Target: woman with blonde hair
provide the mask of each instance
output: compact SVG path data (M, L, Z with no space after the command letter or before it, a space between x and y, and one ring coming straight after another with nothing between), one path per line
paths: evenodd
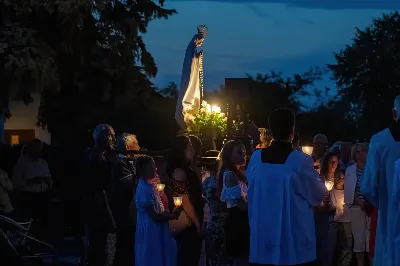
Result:
M369 224L369 218L366 213L368 204L360 191L360 184L364 169L368 151L368 147L363 143L358 143L353 146L351 154L351 158L355 163L346 168L345 177L344 199L345 205L350 211L350 218L352 225L352 231L354 242L354 246L353 251L355 252L358 266L364 266L364 251L369 252L369 242L368 244L369 234L368 230Z

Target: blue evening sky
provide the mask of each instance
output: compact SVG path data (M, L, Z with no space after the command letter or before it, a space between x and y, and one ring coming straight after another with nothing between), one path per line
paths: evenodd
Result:
M378 17L383 13L400 10L400 0L218 0L203 1L181 0L166 0L165 8L175 8L179 12L166 21L160 20L151 22L147 33L144 37L149 50L155 58L159 70L154 82L161 87L172 81L179 83L186 46L196 31L197 24L206 24L209 28L209 32L204 43L204 69L205 89L211 90L218 89L224 82L224 77L244 77L246 73L255 74L259 72L266 73L272 70L282 72L285 76L306 71L311 66L323 67L326 63L334 63L333 53L341 50L346 44L350 44L354 35L356 27L363 28L372 22L372 19ZM326 86L335 87L328 74L324 81L320 82L320 86Z

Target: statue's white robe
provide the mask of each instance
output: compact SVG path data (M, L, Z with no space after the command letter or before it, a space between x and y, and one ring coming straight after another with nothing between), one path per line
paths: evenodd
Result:
M394 178L395 161L400 158L400 142L396 142L389 129L385 129L372 137L370 143L369 151L364 173L361 182L360 188L365 198L371 202L374 206L378 208L378 221L377 225L375 245L374 266L400 266L395 263L394 245L394 241L399 232L395 232L395 222L397 215L397 204L394 202L393 197L395 191L393 188Z
M284 164L262 163L261 158L261 149L253 153L246 173L249 185L248 190L248 204L250 231L250 263L285 265L291 265L307 263L316 260L316 247L314 217L313 207L320 204L326 193L326 187L314 169L312 157L299 151L292 151Z
M199 75L200 67L200 55L197 51L196 41L202 38L199 34L195 34L187 47L184 60L180 85L179 89L176 109L175 118L181 128L184 129L186 128L183 112L187 109L190 109L193 105L194 107L196 100L200 106L201 91L200 90L200 79Z

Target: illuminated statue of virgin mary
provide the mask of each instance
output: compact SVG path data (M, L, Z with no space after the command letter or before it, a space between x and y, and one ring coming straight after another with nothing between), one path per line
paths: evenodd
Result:
M203 82L203 72L202 65L203 51L199 49L203 45L204 38L208 31L208 28L204 25L198 25L198 33L193 36L187 47L184 60L180 85L176 109L175 118L182 130L186 129L186 123L193 118L193 114L198 112L200 108L200 100L202 96Z

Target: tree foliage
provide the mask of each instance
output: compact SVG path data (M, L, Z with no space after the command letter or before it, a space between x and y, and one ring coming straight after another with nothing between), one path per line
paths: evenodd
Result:
M4 101L3 105L16 96L28 103L32 91L43 92L42 103L38 116L38 123L56 135L72 127L86 131L96 123L110 121L117 109L129 105L139 109L147 110L155 92L155 88L149 79L157 74L157 67L142 38L151 20L167 18L176 11L162 8L164 0L155 1L147 0L55 0L17 1L0 0L0 81L2 85L0 89L0 96Z
M329 66L337 85L339 95L343 101L348 104L347 116L358 128L360 137L370 137L370 135L388 126L391 122L391 110L395 96L400 94L400 15L397 11L392 13L383 15L379 18L373 20L372 24L365 28L364 30L358 29L352 43L335 55L336 63Z
M271 72L270 74L258 74L255 76L248 75L254 82L249 91L248 109L250 118L252 120L258 125L265 127L267 126L269 113L278 108L288 108L297 113L302 111L304 107L305 101L308 97L321 95L320 90L315 87L314 83L321 78L323 72L318 68L311 68L310 70L302 74L296 74L292 77L284 78L282 73Z

